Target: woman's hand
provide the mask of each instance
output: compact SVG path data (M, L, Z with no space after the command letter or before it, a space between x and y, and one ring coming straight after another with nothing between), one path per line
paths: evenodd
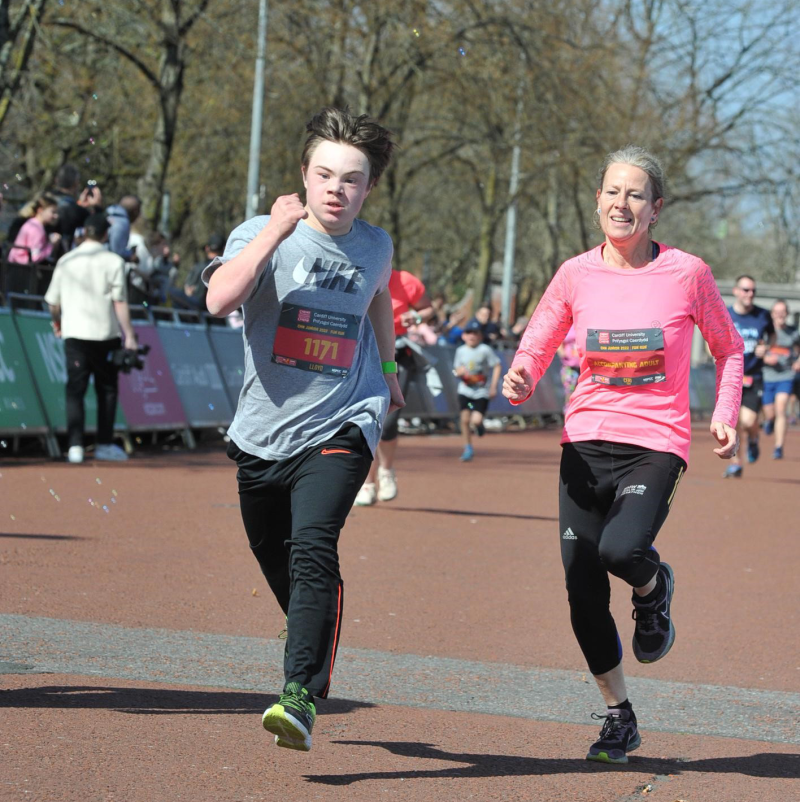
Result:
M739 443L738 435L735 429L724 423L719 421L712 421L710 428L711 433L718 443L720 447L713 450L721 459L729 459L737 454Z
M532 389L527 370L521 366L516 368L512 367L504 377L502 391L504 396L512 401L521 402L525 400L530 394Z

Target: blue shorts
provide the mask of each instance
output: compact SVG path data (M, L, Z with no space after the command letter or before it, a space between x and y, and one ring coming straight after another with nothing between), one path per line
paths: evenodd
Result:
M791 394L793 390L793 380L785 380L774 382L765 382L763 387L762 404L773 404L775 400L776 395L780 393Z

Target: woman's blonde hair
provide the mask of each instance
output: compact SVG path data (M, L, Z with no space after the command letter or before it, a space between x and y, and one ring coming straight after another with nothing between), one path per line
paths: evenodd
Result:
M40 209L58 205L58 199L54 196L48 193L44 193L37 196L22 207L19 212L20 216L29 219L35 216Z

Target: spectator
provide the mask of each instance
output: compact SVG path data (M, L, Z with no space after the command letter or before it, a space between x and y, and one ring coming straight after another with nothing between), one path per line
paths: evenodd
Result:
M66 252L72 249L76 229L83 227L86 220L89 215L102 209L102 192L94 181L82 189L80 172L75 165L67 163L60 168L56 175L53 195L58 199L58 231L61 235L61 243L62 251Z
M118 391L118 370L111 357L121 346L120 327L124 333L125 349L136 350L137 344L127 303L123 259L104 248L109 225L104 213L94 213L85 220L85 241L77 248L59 259L45 298L50 308L56 336L63 337L67 368L66 398L68 438L68 459L70 463L82 463L84 458L84 398L90 378L94 376L98 407L97 443L94 457L99 460L122 461L127 459L126 452L112 443Z
M163 234L157 232L150 237L148 244L148 251L152 254L153 264L153 273L151 274L150 287L151 300L157 304L164 304L167 298L177 270L170 257L171 253L170 247L166 238Z
M111 226L109 233L109 250L123 257L126 263L126 276L128 291L128 300L130 304L141 304L147 302L150 297L149 282L156 268L156 264L147 248L144 236L133 228L139 219L141 212L141 203L137 195L123 195L118 204L109 207L106 212Z
M223 237L217 234L212 234L204 248L205 260L196 263L190 271L182 289L172 288L168 292L175 306L200 311L205 311L207 289L201 278L204 268L217 257L221 257L225 247L225 241Z
M109 222L110 226L108 234L108 249L113 253L118 255L127 261L130 254L128 247L128 243L130 232L132 222L127 210L122 206L122 199L120 202L112 205L106 209L106 216Z
M492 314L492 308L490 304L486 303L480 306L475 315L468 323L466 328L468 329L472 323L478 323L484 343L493 347L501 338L502 334L501 328L491 320Z
M55 225L58 220L58 200L51 195L44 194L39 196L24 207L21 213L22 218L28 218L19 229L9 253L8 261L17 264L31 264L47 260L52 254L54 246L60 241L60 235L54 232L48 234L46 227Z

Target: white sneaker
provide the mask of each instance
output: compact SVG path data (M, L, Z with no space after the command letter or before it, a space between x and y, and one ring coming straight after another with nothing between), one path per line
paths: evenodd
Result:
M379 488L377 496L379 501L388 501L393 499L397 496L398 492L396 477L394 469L390 469L378 468L378 480Z
M104 444L102 445L97 445L95 451L95 459L103 461L128 461L128 456L124 450L115 444Z
M84 448L78 445L69 447L67 458L69 463L76 464L81 464L84 460Z
M356 496L354 503L355 506L370 506L375 504L377 496L376 487L375 483L364 483Z

